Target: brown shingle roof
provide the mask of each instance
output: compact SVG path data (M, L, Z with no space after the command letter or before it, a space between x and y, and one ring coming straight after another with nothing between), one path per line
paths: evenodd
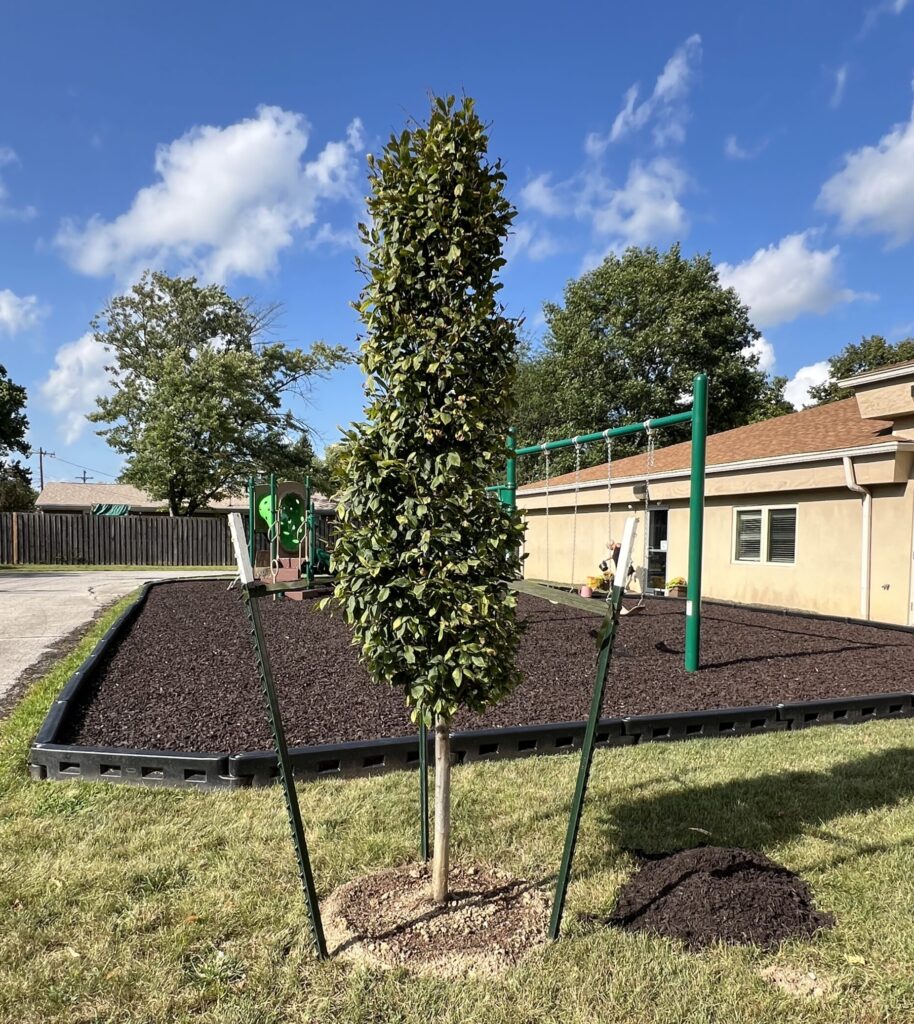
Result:
M131 511L153 511L167 507L167 502L154 500L145 491L128 484L111 484L50 482L45 485L36 501L36 508L48 511L59 508L76 508L88 510L95 504L126 504ZM212 511L246 511L248 507L247 495L239 495L210 503L207 508ZM335 503L319 494L314 494L315 507L318 511L335 509Z
M840 401L807 409L709 436L707 444L707 466L716 466L768 458L786 457L860 447L898 440L891 435L891 421L865 420L859 414L856 398L851 397ZM687 469L690 465L691 441L656 449L651 472L655 474ZM647 467L647 454L641 454L612 462L613 478L644 477ZM606 480L607 463L581 470L580 482ZM569 473L550 479L550 485L574 484L576 474ZM525 485L521 490L543 487L545 480Z

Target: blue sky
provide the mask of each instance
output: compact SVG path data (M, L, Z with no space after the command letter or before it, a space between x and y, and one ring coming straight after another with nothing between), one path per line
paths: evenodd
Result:
M429 92L468 92L491 125L491 149L504 160L518 215L504 275L506 304L540 332L542 301L560 299L564 284L615 248L680 240L686 253L710 251L725 281L738 289L764 334L764 362L791 379L789 394L798 404L823 371L822 360L863 334L882 333L894 341L914 332L911 261L914 232L914 3L909 0L548 5L536 3L255 5L235 1L149 4L33 2L6 6L0 42L0 362L30 393L31 440L104 480L117 473L120 462L82 418L104 382L102 354L87 335L92 316L146 265L220 280L234 293L283 302L283 337L302 345L319 338L354 345L359 326L348 304L358 293L353 229L363 210L365 158L410 116L424 117ZM354 367L316 384L308 416L324 444L361 411L360 376ZM52 460L47 477L71 480L80 470Z

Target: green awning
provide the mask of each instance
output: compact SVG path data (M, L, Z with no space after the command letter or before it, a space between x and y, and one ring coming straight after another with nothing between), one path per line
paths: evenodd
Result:
M91 514L103 516L123 516L129 514L129 506L125 504L116 504L105 503L101 504L94 504L91 508Z

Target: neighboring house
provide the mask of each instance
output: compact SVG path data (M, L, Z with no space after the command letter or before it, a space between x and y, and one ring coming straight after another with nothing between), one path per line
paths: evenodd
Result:
M168 515L167 502L154 500L142 490L128 484L110 484L51 482L42 489L36 501L36 507L39 512L52 513L101 513L105 511L120 511L119 506L126 506L127 515ZM246 515L248 510L248 497L244 495L226 498L198 511L195 515L224 515L230 512L239 512ZM316 493L313 497L316 511L334 511L335 503Z
M913 625L912 560L914 553L914 361L863 373L840 384L855 389L857 396L721 433L708 438L703 570L704 597ZM625 517L634 514L641 519L634 563L642 578L645 486L648 493L648 591L660 592L669 578L688 575L689 442L657 449L649 473L645 454L615 461L612 466L611 523L607 511L607 464L582 470L577 488L573 472L550 480L548 491L543 480L518 489L517 500L527 519L525 576L580 585L608 555L608 540L620 538Z

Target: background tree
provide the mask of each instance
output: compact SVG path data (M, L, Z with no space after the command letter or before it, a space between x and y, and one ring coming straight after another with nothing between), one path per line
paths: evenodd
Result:
M276 309L257 310L250 300L233 298L219 285L198 286L196 280L147 272L129 292L112 300L92 323L96 341L111 351L112 363L107 367L114 393L98 398L91 422L110 424L98 432L112 448L127 457L121 479L144 489L155 499L167 501L171 515L191 515L211 502L243 489L248 476L295 454L288 438L306 427L283 403L294 395L300 396L313 377L348 359L345 349L316 343L308 351L264 340Z
M333 565L338 577L335 595L350 622L364 662L374 679L403 689L414 719L436 724L436 779L433 896L446 900L450 825L450 722L459 707L482 712L518 682L515 598L506 585L519 569L520 522L485 489L503 469L515 366L516 330L498 302L497 272L504 264L501 251L515 212L503 194L505 179L500 163L487 161L487 135L469 98L458 105L452 100L434 99L428 127L415 125L389 141L378 161L369 158L371 224L360 229L367 251L366 283L357 306L366 329L359 362L366 375L367 419L346 435L345 471Z
M518 377L518 441L523 445L673 413L689 402L694 374L705 371L709 377L709 430L718 431L745 424L771 407L770 386L749 346L761 336L735 292L720 285L715 267L707 254L684 259L677 244L662 253L653 248L629 247L621 257L611 253L600 266L566 285L563 304L545 304L547 331L541 351L523 356ZM641 434L630 440L619 440L613 450L620 455L633 453L645 441ZM664 445L688 437L688 428L664 431ZM568 470L573 454L557 454L553 464L557 470ZM593 464L606 458L596 445L581 454ZM539 473L535 464L523 468Z
M836 355L828 359L829 379L822 384L811 387L808 392L812 404L825 404L852 396L853 390L839 388L836 382L865 371L896 363L914 359L914 339L908 338L893 344L889 343L880 335L863 336L860 342L848 344Z
M6 368L0 365L0 511L33 511L36 494L31 486L31 471L17 460L11 459L14 454L30 456L30 448L26 439L28 421L25 411L27 396L26 389L10 380Z

